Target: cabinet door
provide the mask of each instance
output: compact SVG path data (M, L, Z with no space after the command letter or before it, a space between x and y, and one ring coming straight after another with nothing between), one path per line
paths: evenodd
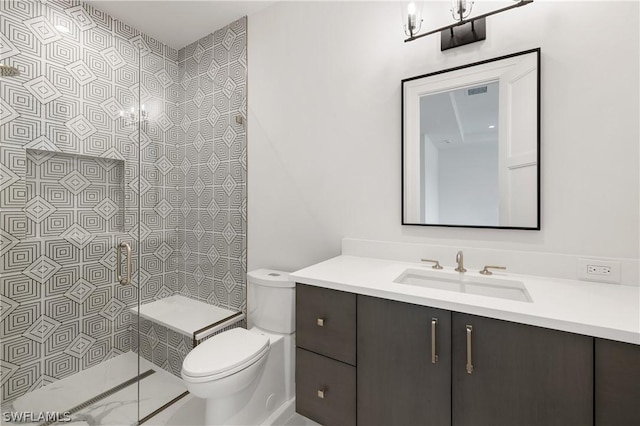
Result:
M359 425L398 425L445 426L450 425L451 408L451 373L450 369L451 343L450 312L431 308L359 295L357 302L357 420ZM432 363L432 326L435 331L435 350L437 361Z
M574 334L464 314L452 313L452 367L453 393L452 418L454 426L494 426L498 425L519 426L544 426L593 425L593 338ZM468 356L470 356L471 373L467 372ZM471 353L466 352L470 346Z
M640 346L600 339L596 339L595 348L595 426L633 426L640 425Z

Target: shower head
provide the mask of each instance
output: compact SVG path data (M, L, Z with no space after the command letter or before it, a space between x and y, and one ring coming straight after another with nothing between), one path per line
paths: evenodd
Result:
M14 67L8 65L2 64L0 64L0 77L15 77L20 75L20 70Z

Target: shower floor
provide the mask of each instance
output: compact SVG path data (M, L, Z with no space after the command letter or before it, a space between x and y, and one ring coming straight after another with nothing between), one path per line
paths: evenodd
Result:
M41 422L20 424L29 425L69 424L78 425L136 425L139 419L143 419L185 393L186 389L180 379L157 366L143 359L139 360L141 377L138 390L138 357L136 353L128 352L88 369L21 396L7 406L2 407L2 421L6 420L6 412L29 413L36 415L42 412L54 412L61 413L72 411L70 423Z

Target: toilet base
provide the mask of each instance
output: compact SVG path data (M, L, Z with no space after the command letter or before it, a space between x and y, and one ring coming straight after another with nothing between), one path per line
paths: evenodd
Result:
M249 386L237 393L228 396L216 398L210 398L206 400L205 420L207 426L214 425L258 425L266 419L279 407L285 402L286 391L285 386L285 347L283 336L262 333L270 337L270 347L265 364L256 378Z

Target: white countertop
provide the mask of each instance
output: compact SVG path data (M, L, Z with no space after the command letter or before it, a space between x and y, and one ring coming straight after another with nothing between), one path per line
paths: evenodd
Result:
M640 344L640 287L512 274L505 272L494 272L494 277L523 281L532 299L531 303L396 283L392 282L408 268L415 268L433 271L428 265L422 264L343 255L311 266L290 274L291 279L299 283L421 305L559 330L635 344ZM459 274L447 267L438 273L453 275ZM469 269L465 274L480 276L477 269Z

